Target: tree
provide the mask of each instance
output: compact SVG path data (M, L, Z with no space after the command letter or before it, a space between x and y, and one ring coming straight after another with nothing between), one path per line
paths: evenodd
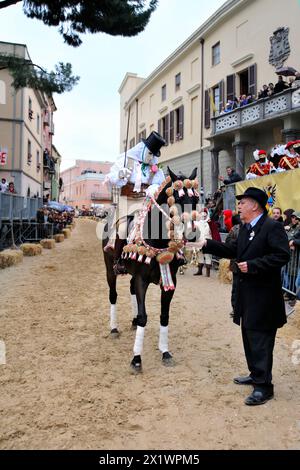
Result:
M81 0L2 0L0 3L0 10L9 6L23 1L23 11L27 17L41 20L46 26L57 26L66 43L77 48L82 42L78 34L92 33L91 34L102 32L112 35L134 36L143 31L147 24L153 11L156 9L159 0Z
M40 90L49 95L53 93L57 93L60 94L64 92L69 91L79 82L79 76L72 76L72 67L70 63L60 63L55 66L55 71L48 72L38 65L34 64L29 60L9 54L0 54L0 71L3 69L8 69L13 78L12 86L17 90L21 88L26 87Z

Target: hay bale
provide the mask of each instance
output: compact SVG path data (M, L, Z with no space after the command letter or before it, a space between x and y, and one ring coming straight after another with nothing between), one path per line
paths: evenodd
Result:
M71 232L73 230L73 226L71 225L66 225L66 227L65 228L70 230Z
M20 245L20 248L25 256L33 256L40 255L42 252L42 246L39 244L27 243Z
M15 265L23 261L23 252L20 250L16 250L8 249L1 252L0 253L0 268L3 269L7 267Z
M219 263L218 280L219 278L220 282L227 284L231 284L232 282L232 272L230 269L230 260L226 259L221 259Z
M40 241L40 245L41 244L43 248L48 249L53 249L55 246L55 240L53 239L44 239Z
M60 243L64 241L64 238L65 240L64 234L55 234L54 237L53 237L56 243Z
M71 236L71 231L68 229L66 228L62 230L62 232L65 238L70 238Z

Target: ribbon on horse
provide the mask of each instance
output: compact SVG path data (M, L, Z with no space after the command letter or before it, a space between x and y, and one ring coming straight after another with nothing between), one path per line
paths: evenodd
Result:
M172 277L170 270L170 265L168 264L163 264L159 263L160 270L161 276L161 281L164 291L175 290L175 287L173 282Z

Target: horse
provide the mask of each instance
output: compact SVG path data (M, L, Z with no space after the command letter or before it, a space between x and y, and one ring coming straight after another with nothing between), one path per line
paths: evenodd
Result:
M199 199L197 175L197 168L195 168L188 179L183 174L177 175L168 168L169 175L159 188L155 197L146 197L144 207L139 216L139 223L135 225L131 231L127 243L123 249L123 258L127 272L131 275L130 288L134 317L132 321L132 327L136 329L136 333L131 368L137 373L142 371L142 353L145 328L147 323L147 315L145 305L146 292L150 283L160 284L161 292L161 302L159 348L162 354L162 363L166 366L171 366L175 364L168 346L168 330L170 306L176 287L176 276L179 266L184 264L184 258L181 250L187 237L195 239L193 221L200 219L196 209ZM109 290L111 336L115 337L119 335L117 324L116 304L117 300L116 277L113 268L114 259L113 252L108 252L104 250L109 238L104 238L102 246L106 268L106 274Z

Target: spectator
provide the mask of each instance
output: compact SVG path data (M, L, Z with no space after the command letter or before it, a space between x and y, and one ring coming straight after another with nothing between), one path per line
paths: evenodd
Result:
M8 186L8 192L13 193L11 194L16 194L15 187L14 188L14 183L12 182L10 182Z
M224 182L223 183L226 185L228 185L242 180L242 178L232 167L228 166L226 168L228 178L225 179L223 176L219 176L219 180Z
M258 95L258 99L261 99L266 98L270 95L268 93L269 91L268 87L267 85L263 85L263 89L260 91Z
M269 83L268 88L268 96L270 96L274 94L274 85L273 83Z
M278 82L276 84L274 88L274 94L280 93L281 92L288 88L290 86L287 84L288 83L284 81L282 76L279 76L278 78Z
M246 95L245 94L241 95L241 96L239 104L240 107L246 106L248 103L248 99Z
M194 224L199 228L200 235L199 239L203 241L203 240L212 238L210 227L208 221L208 212L207 208L203 208L200 213L200 220ZM202 275L204 264L206 267L206 276L210 278L210 273L212 262L212 256L209 254L204 254L201 249L196 249L197 259L198 271L193 275Z
M283 212L284 218L284 228L285 226L286 230L289 230L291 223L292 223L291 218L292 214L295 212L294 209L290 208L288 209L287 209Z
M0 192L6 192L8 189L8 184L5 178L2 178L0 186Z
M282 211L280 207L274 207L272 210L272 216L271 216L273 219L278 221L279 222L283 223Z
M295 80L293 82L291 86L293 90L294 89L295 89L300 87L300 72L296 72L295 76Z

